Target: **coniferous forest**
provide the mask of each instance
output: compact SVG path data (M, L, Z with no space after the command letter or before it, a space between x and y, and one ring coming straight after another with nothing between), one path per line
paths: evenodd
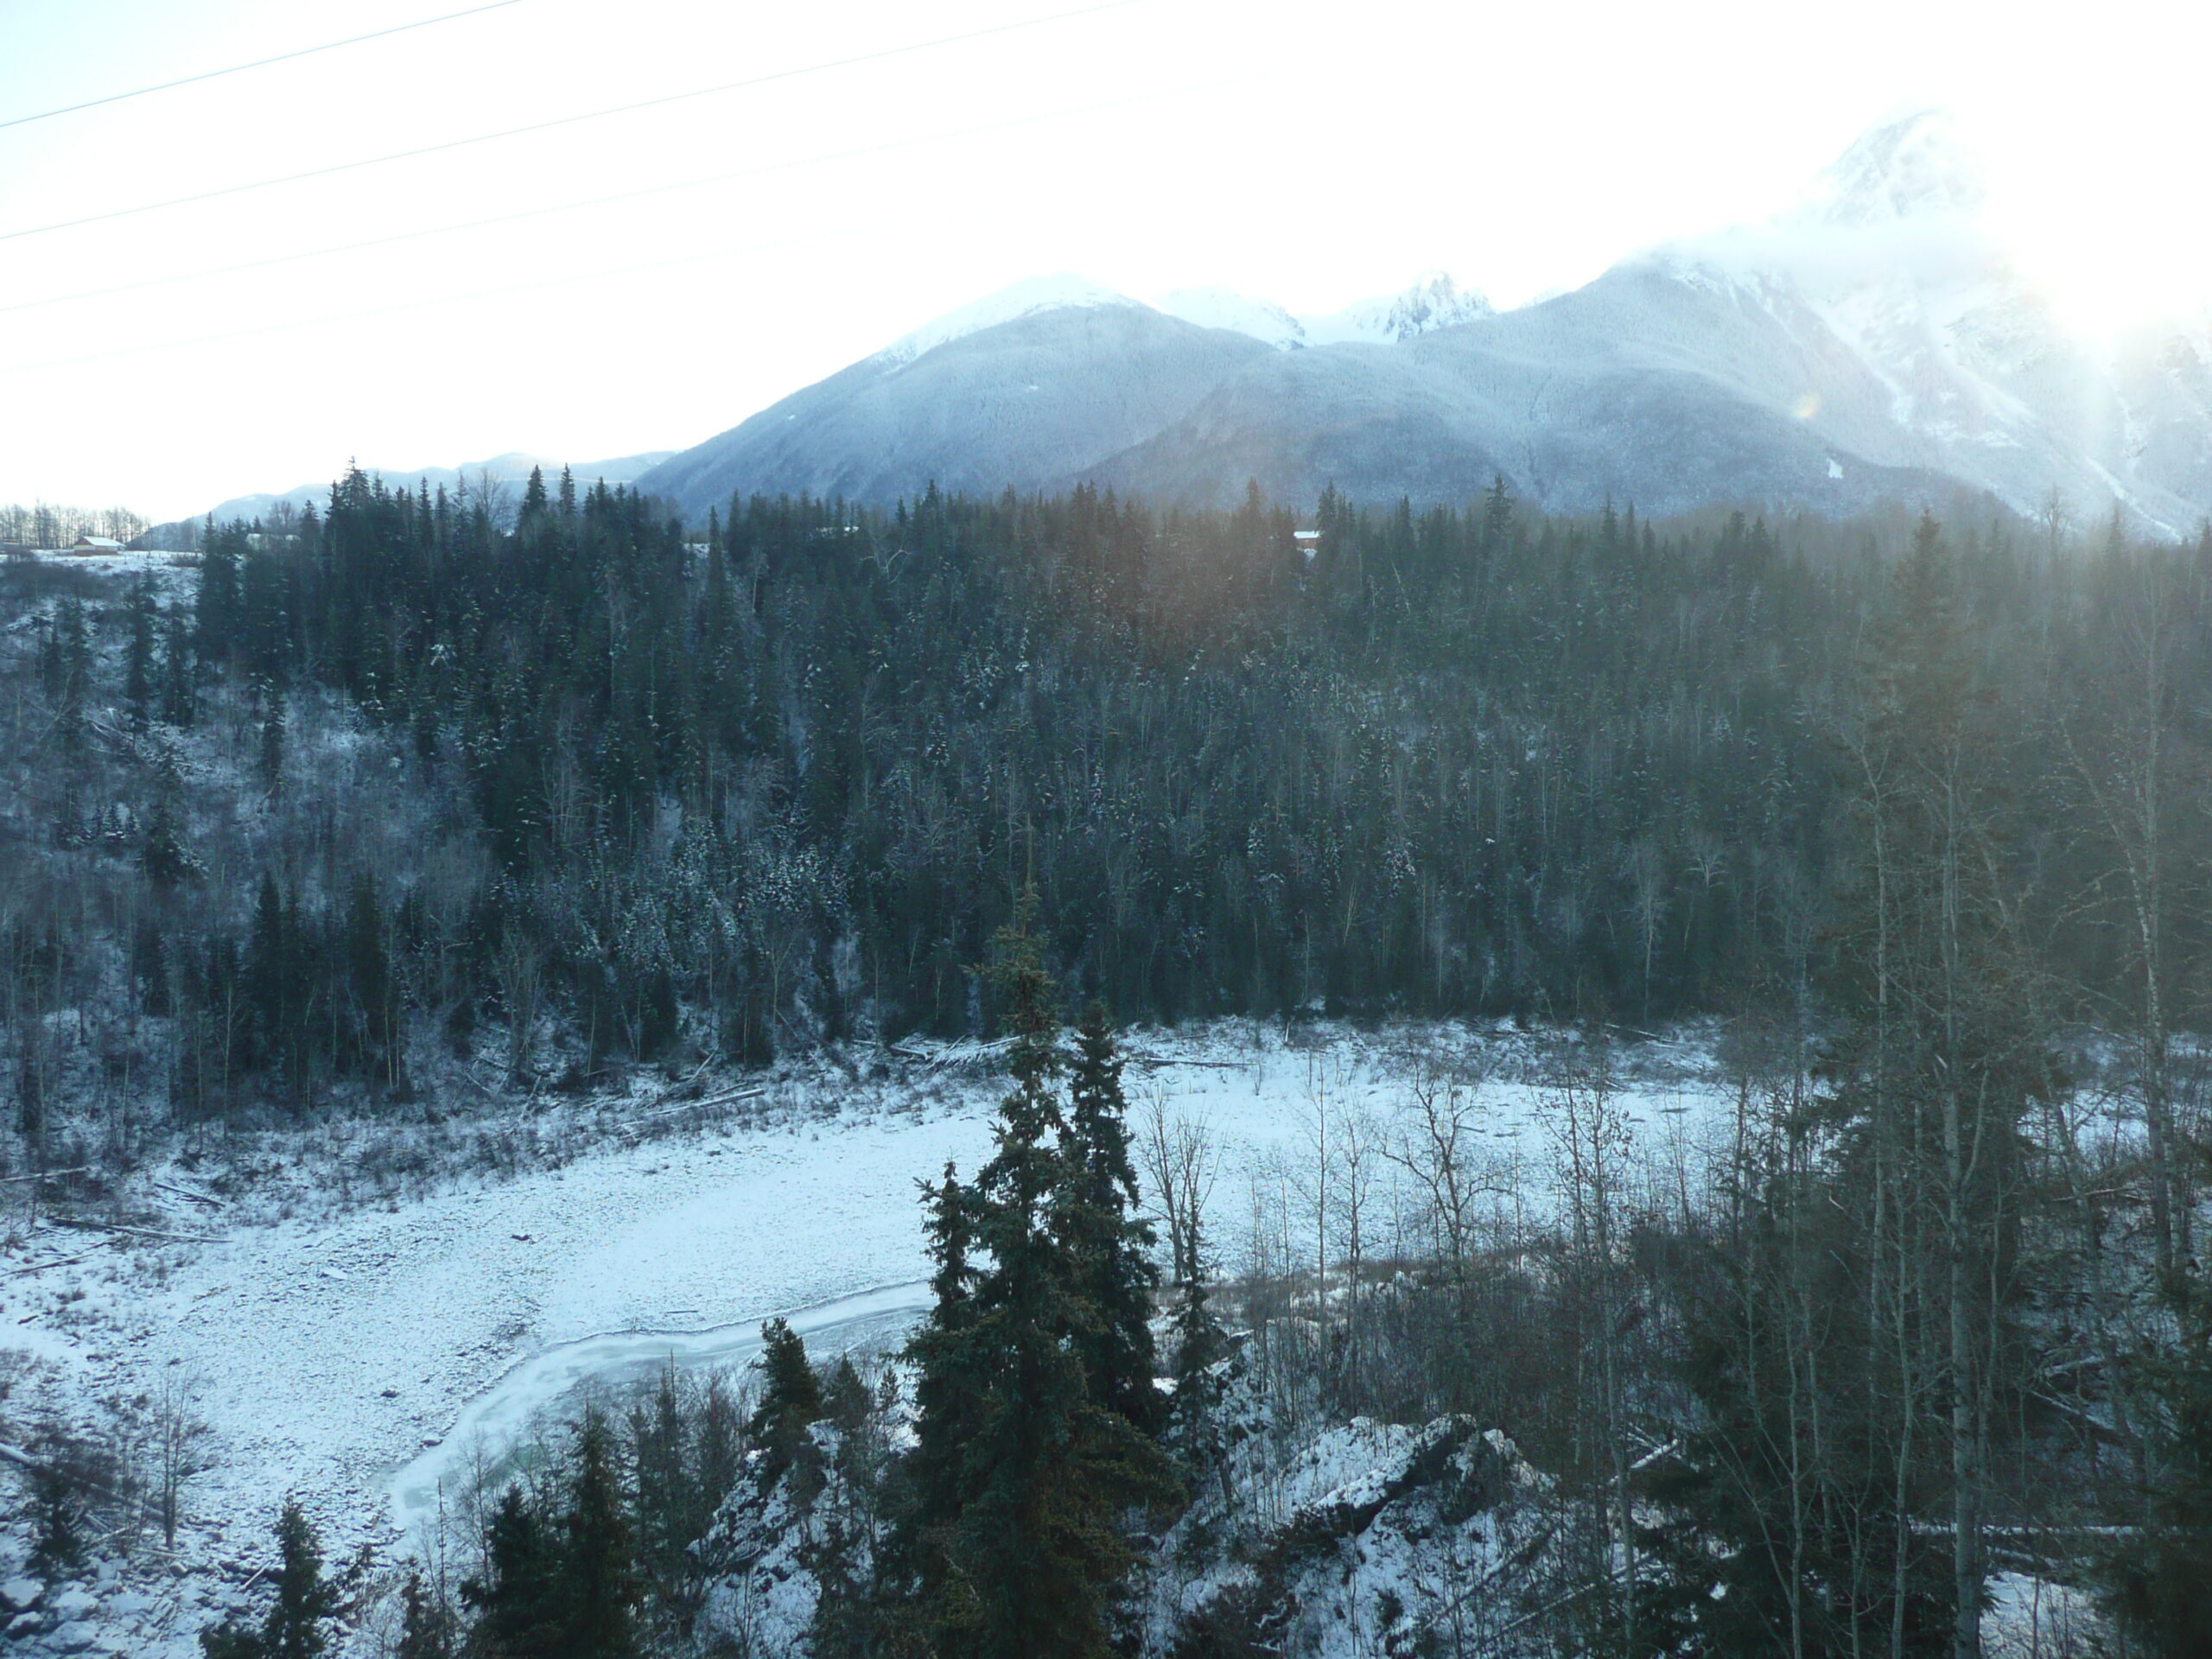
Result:
M260 871L258 896L196 929L188 887L163 946L202 1003L255 963L302 951L299 1018L255 1003L253 1062L219 1058L221 1075L275 1070L308 1096L318 1073L380 1051L393 997L379 950L407 958L405 1001L461 1026L499 1011L503 962L598 1052L652 1058L689 1019L748 1058L850 1033L969 1033L993 1021L970 971L1024 880L1038 886L1058 974L1132 1020L1235 1013L1675 1014L1808 995L1831 971L1863 865L1879 717L1908 694L1967 718L2010 887L2074 1016L2126 990L2131 953L2112 924L2114 792L2133 743L2184 742L2211 569L2205 550L2056 549L2017 524L1639 525L1632 508L1594 523L1529 522L1500 488L1467 513L1359 512L1325 498L1312 541L1260 500L1228 517L1159 515L1096 496L981 504L931 497L887 515L805 501L740 502L693 541L634 495L534 487L507 531L482 506L385 494L358 474L334 491L327 516L277 537L233 527L209 536L192 624L139 619L143 719L213 683L242 690L277 768L288 696L329 690L407 741L451 874L411 883L340 846ZM312 1003L349 1006L353 1044L281 1039ZM75 662L66 613L46 650ZM168 855L164 824L146 857L156 877Z
M748 1067L921 1038L1004 1038L992 1157L921 1195L934 1305L894 1365L868 1376L771 1328L760 1382L742 1401L685 1382L583 1417L537 1471L490 1498L451 1580L410 1578L394 1652L494 1658L772 1650L731 1600L761 1561L811 1586L802 1651L833 1655L1981 1655L1984 1606L2005 1574L2078 1590L2115 1654L2212 1651L2212 1299L2197 1244L2206 1158L2212 548L2071 535L1981 506L1847 521L1540 516L1497 486L1461 512L1267 503L1211 515L1111 498L738 502L688 527L638 493L537 477L520 499L395 493L355 472L315 514L215 527L176 581L105 584L48 563L2 568L10 787L0 944L10 1168L127 1168L156 1145L365 1117L442 1125L454 1065L493 1056L494 1101L584 1094L630 1068ZM1396 1129L1336 1128L1308 1173L1314 1247L1255 1220L1238 1266L1124 1095L1117 1030L1229 1016L1277 1029L1510 1020L1528 1033L1557 1156L1556 1209L1533 1217L1500 1201L1474 1146L1484 1078L1440 1062L1411 1071ZM1734 1100L1732 1136L1695 1181L1641 1163L1623 1121L1622 1044L1688 1022L1707 1033ZM1407 1436L1388 1476L1259 1526L1248 1480L1259 1446L1355 1425ZM211 1654L315 1654L338 1611L308 1522L287 1510L277 1602L209 1635ZM1357 1639L1320 1629L1322 1569L1353 1577L1351 1539L1425 1503L1403 1535L1473 1552L1359 1604ZM72 1487L41 1461L56 1550L119 1478ZM1385 1162L1413 1197L1387 1255L1359 1218Z

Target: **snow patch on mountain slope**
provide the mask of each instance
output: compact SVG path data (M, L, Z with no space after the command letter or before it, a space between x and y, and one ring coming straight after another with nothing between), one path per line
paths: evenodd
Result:
M1305 326L1282 306L1217 286L1177 289L1156 297L1152 303L1156 310L1199 327L1231 330L1282 350L1295 349L1309 344Z
M1985 207L1988 196L1980 162L1958 130L1953 118L1942 109L1924 109L1868 130L1821 173L1805 211L1834 225L1863 226L1934 217L1974 218Z
M1140 303L1118 291L1075 274L1061 273L1026 279L938 317L896 340L876 355L875 361L887 371L896 370L927 353L955 340L1039 313L1068 308L1136 305Z

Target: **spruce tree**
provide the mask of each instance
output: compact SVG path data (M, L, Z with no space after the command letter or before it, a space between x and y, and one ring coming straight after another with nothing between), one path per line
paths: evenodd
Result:
M314 1529L295 1499L286 1501L276 1528L280 1560L275 1580L275 1599L258 1632L230 1620L201 1633L200 1643L207 1659L318 1659L329 1647L328 1623L336 1611L336 1594L323 1578L320 1543Z
M129 632L125 667L124 701L131 730L141 733L148 729L155 715L156 667L155 652L156 612L149 580L143 575L132 589L129 607Z
M402 1615L401 1630L392 1659L454 1659L453 1622L450 1613L423 1580L419 1570L410 1570L401 1591Z
M485 1529L483 1574L463 1580L461 1600L476 1616L467 1644L474 1659L553 1659L564 1653L562 1619L563 1565L557 1542L546 1522L517 1485L510 1485L502 1495Z
M1156 1357L1150 1325L1158 1274L1150 1255L1154 1240L1150 1226L1134 1213L1141 1198L1132 1161L1120 1054L1103 1004L1089 1007L1078 1031L1065 1138L1068 1166L1066 1184L1055 1205L1055 1230L1071 1262L1077 1297L1094 1316L1090 1325L1078 1333L1077 1345L1087 1368L1090 1396L1147 1433L1156 1433L1163 1422L1162 1398L1156 1384Z
M765 1452L760 1472L763 1485L772 1483L790 1465L804 1442L806 1427L826 1414L820 1380L807 1357L803 1339L791 1330L786 1321L778 1317L762 1325L763 1349L760 1362L764 1381L760 1403L748 1424L747 1434Z
M164 631L160 686L161 695L159 718L165 723L181 728L192 726L196 716L196 664L191 634L181 616L173 610Z
M1109 1653L1110 1599L1134 1557L1116 1523L1127 1506L1173 1491L1164 1455L1122 1415L1095 1401L1077 1341L1101 1319L1078 1290L1082 1271L1051 1225L1076 1177L1061 1136L1065 1121L1054 1084L1064 1067L1048 980L1033 929L1034 893L1025 893L1017 924L1001 931L992 976L1004 1001L1014 1087L1001 1104L993 1157L965 1191L949 1179L936 1195L939 1240L970 1245L989 1265L957 1275L949 1272L962 1257L939 1246L939 1281L951 1279L952 1300L916 1340L924 1499L938 1510L935 1531L919 1558L922 1611L939 1654L980 1659L1071 1659ZM947 1407L963 1414L958 1427L929 1420Z
M1192 1264L1179 1282L1173 1316L1173 1349L1167 1442L1189 1469L1202 1470L1217 1462L1221 1449L1220 1430L1214 1418L1223 1395L1223 1384L1214 1368L1227 1352L1227 1344L1218 1321L1214 1318L1199 1262L1203 1246L1195 1235L1187 1245Z
M262 1064L273 1066L283 1058L289 1033L291 1008L296 989L292 916L272 874L264 869L258 892L247 947L245 973L246 1013L251 1024L254 1050Z
M678 1599L690 1575L689 1546L698 1535L698 1503L684 1415L672 1359L665 1367L651 1401L639 1404L632 1414L632 1439L635 1448L635 1510L639 1563L664 1599Z
M382 908L373 875L365 869L356 874L348 903L345 935L345 964L355 1021L354 1057L363 1070L385 1082L397 1082L397 1070L393 1047L397 1034L396 990L385 939Z
M2147 1366L2149 1389L2158 1407L2152 1477L2144 1497L2141 1524L2112 1551L2106 1565L2106 1604L2123 1633L2154 1659L2194 1659L2212 1650L2212 1296L2193 1264L2177 1275L2165 1299L2175 1320L2177 1340Z
M564 1618L562 1659L626 1659L638 1651L636 1611L644 1590L637 1572L634 1534L624 1504L613 1438L603 1413L588 1408L576 1429L563 1551Z
M938 1184L922 1183L927 1211L925 1230L932 1263L932 1307L905 1351L915 1367L916 1445L903 1463L904 1513L890 1547L895 1567L887 1576L906 1589L942 1580L950 1571L946 1553L965 1497L964 1449L982 1413L984 1377L974 1366L979 1356L973 1337L975 1318L971 1198L949 1161Z
M276 1527L280 1556L276 1599L264 1627L264 1647L270 1659L315 1659L327 1649L328 1637L324 1627L335 1611L335 1594L322 1577L321 1547L315 1530L295 1499L285 1503Z

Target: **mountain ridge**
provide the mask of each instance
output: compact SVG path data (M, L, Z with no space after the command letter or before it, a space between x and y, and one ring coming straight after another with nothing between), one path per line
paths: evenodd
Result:
M1230 505L1255 479L1275 499L1305 502L1331 483L1355 498L1465 502L1502 475L1516 493L1552 510L1592 509L1609 495L1661 513L1727 501L1843 513L1884 493L1929 502L1964 490L2024 512L2120 511L2142 531L2190 535L2212 508L2212 330L2151 326L2109 354L2074 338L1980 217L1986 195L1973 155L1943 111L1925 110L1866 132L1814 181L1802 202L1763 224L1669 242L1630 256L1574 291L1503 311L1438 272L1400 293L1319 319L1224 289L1175 289L1149 304L1073 276L1018 284L924 328L651 470L638 481L697 516L735 493L842 493L884 501L938 485L990 493L1094 483L1196 505Z

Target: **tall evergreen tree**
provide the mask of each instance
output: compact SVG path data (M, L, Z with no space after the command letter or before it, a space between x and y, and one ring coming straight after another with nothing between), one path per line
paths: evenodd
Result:
M1157 1433L1165 1420L1150 1322L1159 1274L1152 1258L1153 1230L1135 1211L1141 1198L1131 1155L1121 1056L1103 1004L1091 1004L1079 1026L1065 1128L1066 1179L1054 1205L1054 1229L1073 1266L1075 1294L1094 1319L1077 1338L1087 1369L1090 1395L1147 1433Z
M663 1599L684 1598L692 1573L689 1548L702 1529L702 1503L673 1360L664 1368L650 1401L640 1402L633 1409L632 1437L635 1451L635 1511L639 1562L643 1573Z
M482 1573L462 1581L460 1599L475 1617L467 1643L471 1659L567 1659L563 1598L566 1584L559 1540L518 1485L510 1485L502 1494L486 1526Z
M156 643L158 613L149 579L143 575L132 588L128 607L129 635L127 639L124 698L131 730L143 733L149 728L156 714Z
M820 1380L805 1351L804 1341L782 1318L768 1320L762 1327L763 1348L760 1362L764 1379L759 1404L748 1425L748 1434L766 1453L761 1468L764 1484L782 1474L804 1439L807 1427L826 1414Z
M197 715L196 663L190 629L179 611L173 608L163 632L160 681L159 718L165 723L181 728L191 727Z
M411 1570L401 1590L401 1629L392 1659L455 1659L453 1618L435 1592L425 1583L419 1570Z
M320 1541L296 1500L287 1500L276 1527L279 1554L274 1599L257 1631L231 1620L202 1633L200 1642L207 1659L316 1659L327 1650L330 1638L327 1626L337 1610L336 1594L323 1577Z
M637 1572L634 1533L624 1503L613 1436L603 1413L588 1408L576 1427L567 1512L564 1517L562 1659L628 1659L638 1651L637 1610L644 1587Z
M1025 893L1017 922L1000 933L992 975L1005 1006L1014 1087L1001 1103L993 1156L958 1200L966 1236L989 1262L956 1297L956 1314L925 1332L913 1350L925 1371L918 1399L925 1414L941 1399L972 1414L952 1475L957 1510L941 1522L941 1547L923 1555L923 1609L939 1654L967 1659L1084 1659L1109 1653L1111 1598L1134 1556L1118 1523L1128 1505L1173 1491L1165 1456L1121 1414L1094 1400L1077 1341L1098 1325L1099 1313L1079 1294L1080 1269L1052 1229L1052 1214L1071 1181L1070 1159L1056 1141L1065 1123L1054 1084L1065 1066L1051 988L1033 931L1034 893Z

